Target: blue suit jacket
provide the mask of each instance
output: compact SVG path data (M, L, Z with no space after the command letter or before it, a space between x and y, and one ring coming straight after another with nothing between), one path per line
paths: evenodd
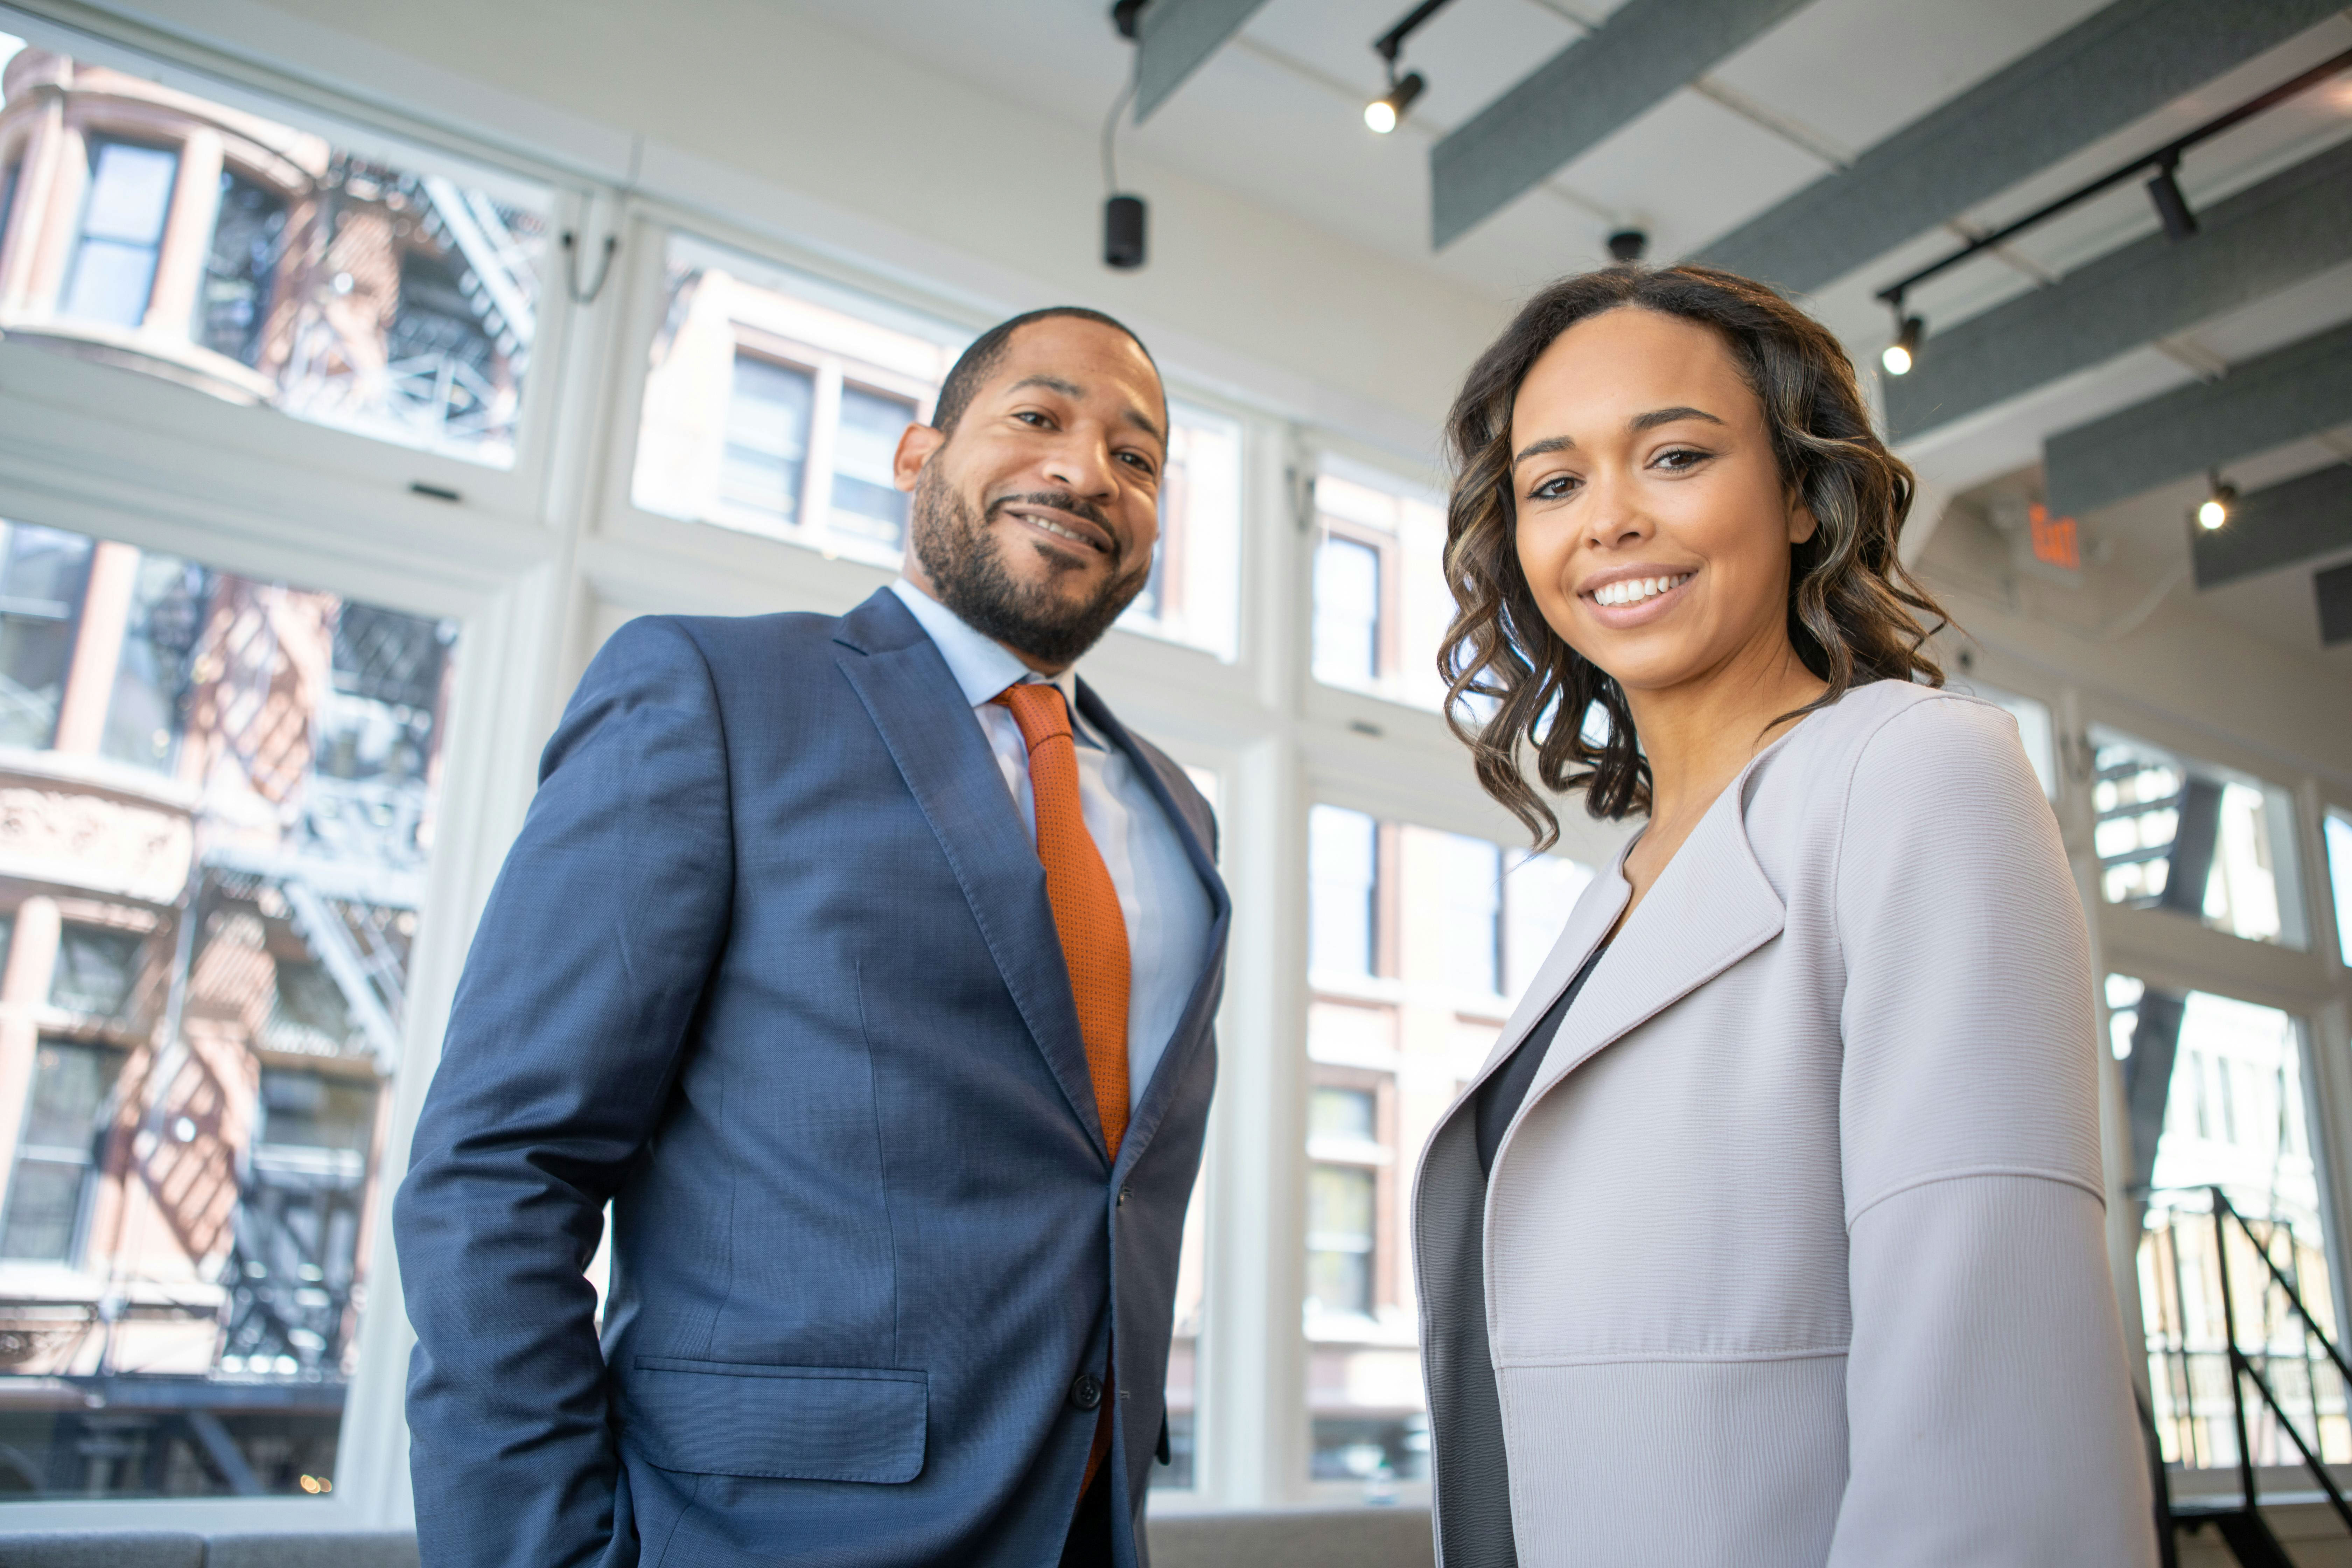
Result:
M407 1397L419 1532L427 1564L1047 1564L1057 1563L1097 1420L1073 1386L1116 1357L1115 1531L1121 1564L1144 1561L1137 1521L1160 1436L1181 1222L1202 1153L1229 905L1212 863L1212 815L1180 767L1133 737L1081 686L1085 719L1130 755L1180 832L1213 902L1209 959L1113 1163L1108 1158L1041 866L981 729L934 644L887 591L844 617L643 618L621 629L593 661L543 757L541 787L481 921L394 1217L407 1308L418 1337ZM613 1203L612 1280L601 1349L583 1276Z

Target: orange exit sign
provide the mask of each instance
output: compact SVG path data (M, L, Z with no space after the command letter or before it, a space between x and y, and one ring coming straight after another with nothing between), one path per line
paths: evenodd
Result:
M2034 503L2028 510L2032 554L2036 560L2045 564L2069 571L2079 571L2081 566L2080 531L2076 521L2070 516L2053 519L2044 504Z

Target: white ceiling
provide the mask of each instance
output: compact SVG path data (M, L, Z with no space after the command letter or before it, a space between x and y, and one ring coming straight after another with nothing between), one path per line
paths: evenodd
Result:
M1429 87L1396 134L1380 138L1363 128L1360 105L1385 85L1371 42L1411 8L1412 0L1271 0L1142 127L1121 124L1122 184L1149 195L1153 166L1181 170L1503 301L1606 260L1603 236L1628 222L1650 231L1654 260L1691 253L2079 22L2104 0L1816 0L1591 149L1441 253L1430 246L1429 147L1608 14L1613 0L1456 0L1410 39L1402 62ZM859 0L853 6L804 1L829 19L946 73L1097 129L1127 78L1132 52L1109 26L1108 0ZM1929 479L1958 490L2035 464L2043 437L2352 317L2352 268L2346 268L1931 436L1906 450ZM2342 14L1822 289L1808 302L1869 370L1889 328L1875 290L1953 247L1966 225L1988 230L2352 45L2352 13ZM2137 179L1917 290L1909 303L1936 326L1948 326L2158 227ZM2352 134L2352 78L2342 79L2195 149L2179 173L2192 205L2209 204ZM2306 567L2200 598L2255 634L2318 653ZM2111 567L2158 580L2186 559L2168 492L2084 521L2115 536ZM2247 468L2251 479L2352 457L2352 441L2297 444Z

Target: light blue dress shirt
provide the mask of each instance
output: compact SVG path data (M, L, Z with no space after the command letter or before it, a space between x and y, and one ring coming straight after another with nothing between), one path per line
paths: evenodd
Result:
M1129 1042L1130 1106L1139 1102L1180 1020L1206 960L1212 913L1211 900L1178 832L1126 753L1094 735L1078 714L1072 670L1054 679L1070 710L1084 820L1117 889L1131 951ZM1034 844L1035 819L1025 743L1011 711L992 700L1011 684L1047 680L902 576L890 584L940 649L982 728Z

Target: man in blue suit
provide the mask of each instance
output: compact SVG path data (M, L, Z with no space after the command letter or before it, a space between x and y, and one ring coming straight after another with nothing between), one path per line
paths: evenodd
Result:
M1180 766L1129 732L1069 668L1148 581L1168 426L1164 392L1143 345L1108 316L1062 308L1014 319L977 340L944 383L933 424L905 433L897 479L914 496L906 576L844 616L645 617L617 632L590 667L543 756L539 794L481 921L394 1216L407 1306L418 1337L408 1395L416 1510L427 1565L583 1565L1142 1564L1148 1468L1168 1451L1162 1397L1182 1219L1202 1154L1229 904L1213 867L1214 820ZM612 1205L612 1282L601 1346L583 1276Z

